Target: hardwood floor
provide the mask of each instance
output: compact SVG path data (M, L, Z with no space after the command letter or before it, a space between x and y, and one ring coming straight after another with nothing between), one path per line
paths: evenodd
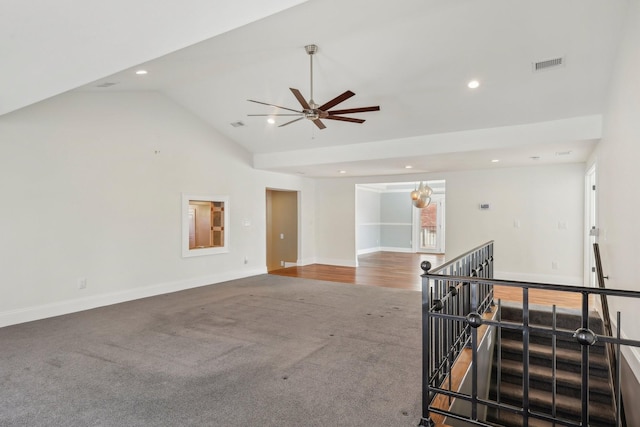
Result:
M358 267L346 267L318 264L286 268L270 271L271 274L362 285L387 287L414 290L421 290L421 274L420 263L425 260L431 262L434 268L444 263L445 259L444 255L388 252L378 252L358 256ZM533 304L551 305L555 304L559 307L572 308L580 308L581 300L580 294L542 290L530 290L529 302ZM501 299L505 301L522 301L522 293L520 289L496 286L494 290L496 300Z
M272 270L268 273L278 275L355 284L417 290L421 290L421 272L420 265L422 261L427 260L435 267L444 263L444 255L419 254L414 253L377 252L358 256L358 262L359 266L355 268L316 264Z

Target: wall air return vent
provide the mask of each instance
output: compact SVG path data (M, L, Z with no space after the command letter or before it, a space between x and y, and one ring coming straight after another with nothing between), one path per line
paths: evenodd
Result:
M533 71L538 72L544 70L560 67L560 66L564 65L564 57L559 57L547 60L536 62L533 63Z

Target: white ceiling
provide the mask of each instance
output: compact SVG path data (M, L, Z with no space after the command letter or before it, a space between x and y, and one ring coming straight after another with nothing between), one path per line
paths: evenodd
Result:
M125 55L127 66L111 58L103 63L103 76L88 84L66 81L67 89L101 92L155 90L165 94L253 153L255 167L313 177L383 175L585 161L601 133L600 122L628 0L401 0L396 2L355 0L280 1L274 9L247 14L243 23L242 8L218 13L210 35L202 32L204 19L198 19L198 6L172 22L168 13L162 19L171 23L172 33L184 33L180 43L208 39L153 60L137 55L142 60L132 62L133 54ZM338 108L380 105L381 111L352 115L367 120L363 125L325 120L326 129L320 130L306 119L282 128L276 127L290 118L280 118L275 126L266 123L265 117L250 117L246 114L279 112L274 108L247 102L248 98L296 109L300 107L288 88L296 88L309 98L309 60L303 46L315 42L320 48L314 59L314 98L320 105L348 89L357 94ZM534 73L531 63L563 56L564 66ZM124 32L136 45L134 24L138 21L121 23ZM482 86L472 91L465 86L470 79L478 79ZM158 44L168 52L177 49L164 40ZM226 12L237 19L222 27ZM241 6L260 5L265 2L245 0ZM147 36L141 46L153 46L154 39ZM137 68L147 69L147 76L134 75ZM107 88L96 87L107 82L116 84ZM240 120L245 127L230 126ZM115 66L125 70L112 74Z

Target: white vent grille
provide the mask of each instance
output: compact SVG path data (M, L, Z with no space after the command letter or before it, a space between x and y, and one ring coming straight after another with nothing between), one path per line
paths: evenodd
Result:
M555 58L547 60L536 62L533 63L533 71L536 72L544 70L551 68L555 68L563 65L564 61L563 57L557 57L559 58Z
M242 127L246 125L241 121L239 121L231 123L231 126L236 128L238 127Z

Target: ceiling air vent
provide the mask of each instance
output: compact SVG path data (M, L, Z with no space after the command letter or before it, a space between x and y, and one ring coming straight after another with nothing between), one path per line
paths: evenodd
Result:
M233 122L232 121L231 126L236 128L238 127L242 127L246 125L241 121L236 121L238 122Z
M110 82L106 82L96 85L96 87L105 88L113 86L117 84L118 83Z
M555 68L563 65L564 61L563 57L560 57L556 58L542 61L536 62L533 63L533 71L536 72L552 68Z

